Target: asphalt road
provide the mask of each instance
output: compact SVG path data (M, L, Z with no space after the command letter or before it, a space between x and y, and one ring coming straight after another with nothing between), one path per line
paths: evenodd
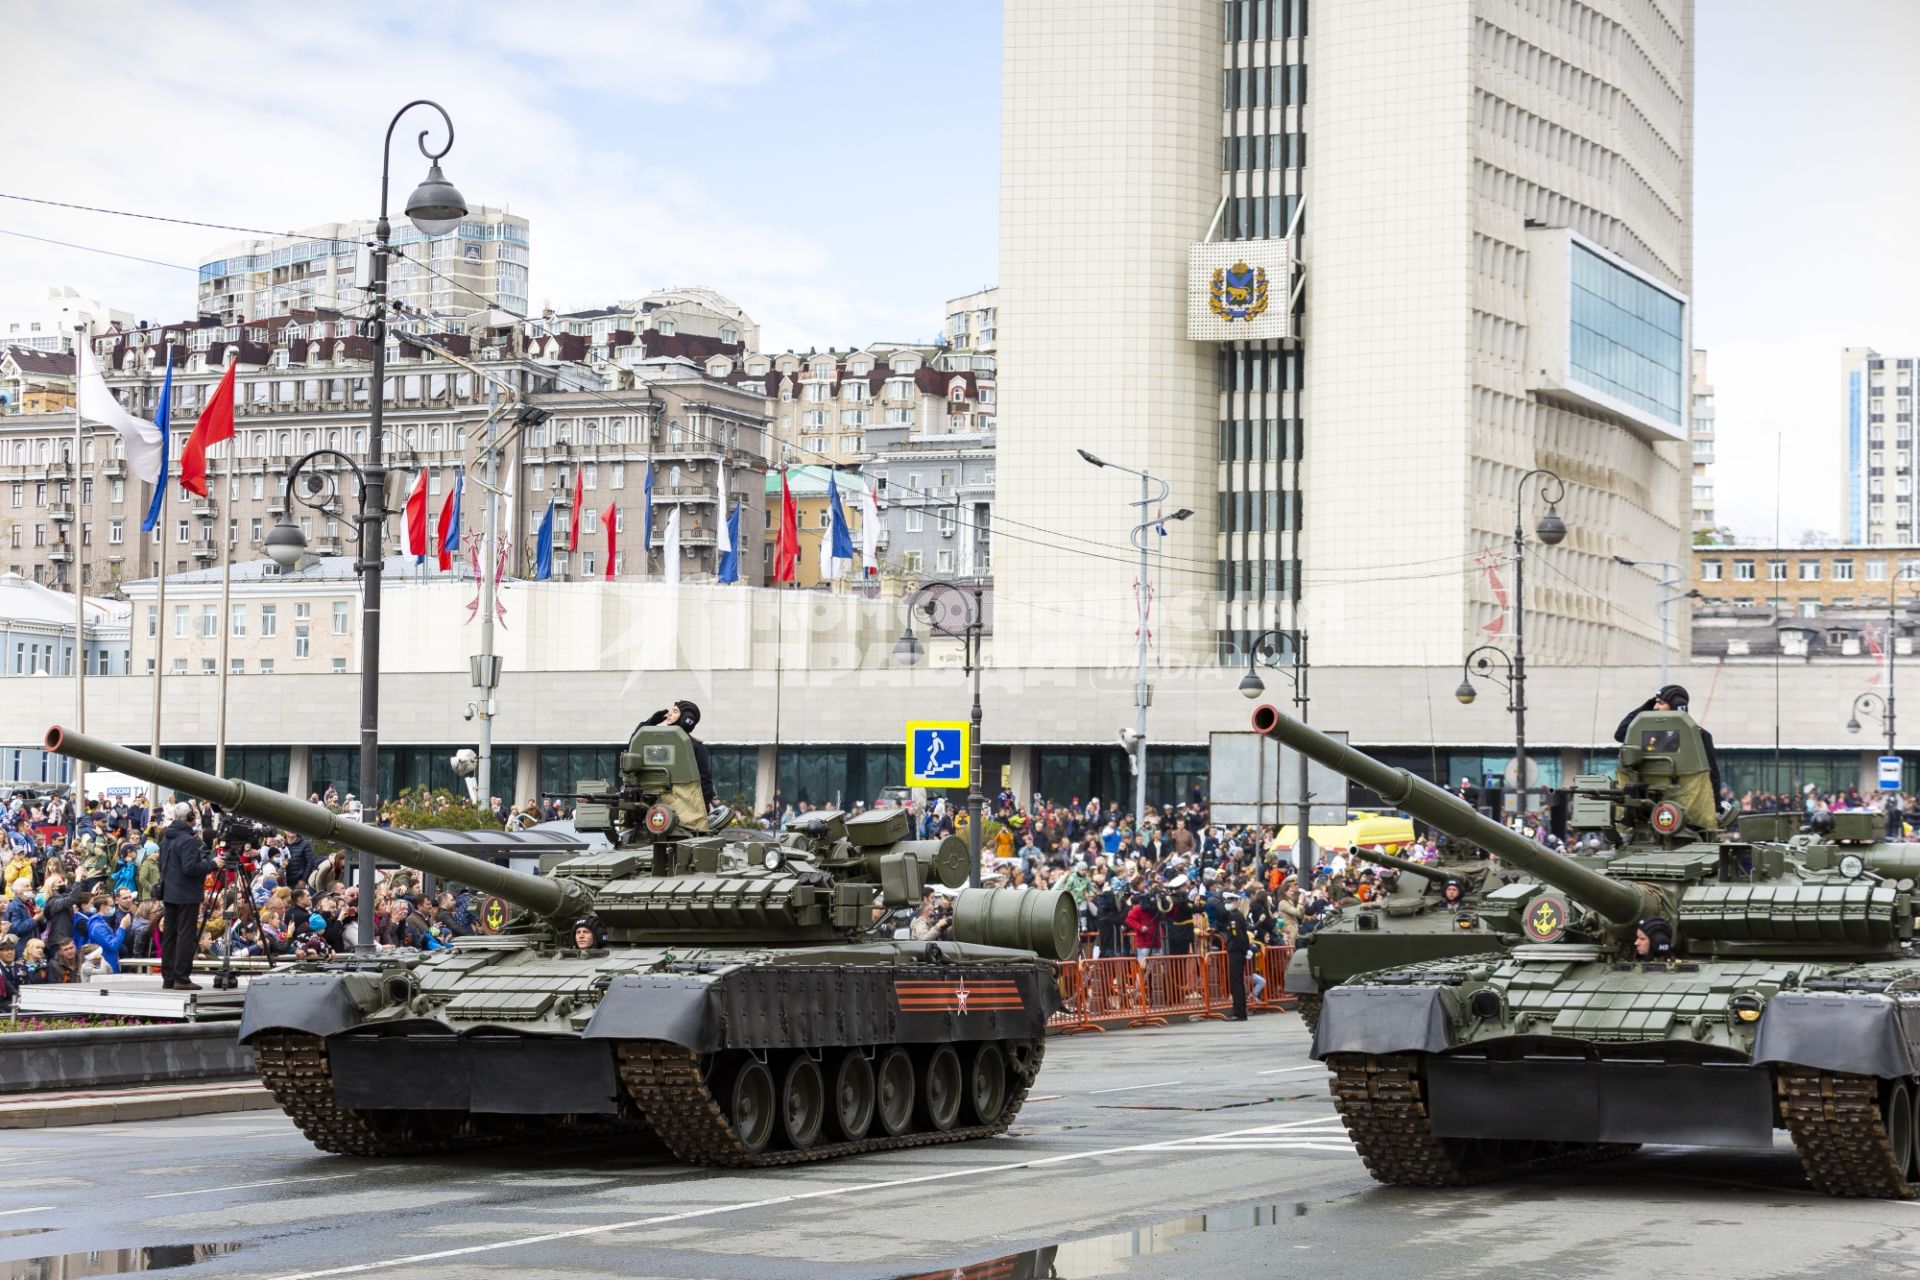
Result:
M1010 1135L997 1140L750 1174L689 1168L630 1140L514 1148L410 1163L322 1156L275 1112L0 1134L0 1277L91 1276L190 1263L190 1276L614 1276L773 1280L921 1276L1039 1248L1051 1251L971 1273L1001 1277L1410 1277L1675 1276L1778 1277L1909 1275L1920 1243L1920 1202L1845 1202L1809 1193L1788 1145L1757 1154L1665 1149L1529 1180L1447 1192L1400 1191L1372 1184L1344 1139L1298 1021L1273 1014L1244 1025L1213 1023L1054 1041L1038 1085Z

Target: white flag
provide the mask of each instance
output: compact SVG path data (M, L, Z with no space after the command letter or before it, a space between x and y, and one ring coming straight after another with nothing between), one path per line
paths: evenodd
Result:
M664 537L664 581L670 584L677 584L680 580L680 521L682 504L676 503L672 507L666 522Z
M724 461L718 465L718 487L715 508L718 519L717 542L717 555L724 556L731 553L733 549L729 525L729 500L725 472Z
M877 551L880 522L874 481L869 477L862 498L862 554L866 571L871 575L877 575L879 570Z
M835 564L832 555L832 530L821 530L818 555L818 580L823 583L831 582L834 577Z
M125 410L108 389L89 340L78 343L78 412L82 418L113 427L121 435L129 468L136 477L149 484L157 483L162 473L165 445L160 428L153 423L133 416Z

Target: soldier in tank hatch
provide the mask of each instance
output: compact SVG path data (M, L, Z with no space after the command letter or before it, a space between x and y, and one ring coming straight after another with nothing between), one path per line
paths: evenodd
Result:
M1690 698L1687 689L1674 683L1665 686L1641 705L1629 711L1616 728L1615 741L1623 744L1633 720L1640 714L1650 711L1676 711L1689 713ZM1707 756L1714 805L1718 805L1721 792L1721 779L1712 734L1702 725L1699 733Z
M710 810L716 805L710 754L706 745L693 735L701 715L699 707L689 700L678 700L668 707L655 712L640 724L640 728L659 725L676 726L686 732L693 745L705 805Z

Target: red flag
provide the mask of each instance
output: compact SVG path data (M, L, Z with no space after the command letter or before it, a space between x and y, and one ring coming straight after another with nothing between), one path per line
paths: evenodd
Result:
M573 502L571 516L569 547L570 553L578 551L581 520L583 468L577 466L573 490Z
M797 522L797 508L788 486L786 471L783 467L781 476L782 514L776 542L775 581L791 583L796 580L799 545Z
M206 450L212 445L232 439L235 433L233 399L237 363L228 365L225 375L204 408L182 451L180 463L180 483L185 490L202 497L208 496Z
M609 582L615 578L615 567L617 555L617 519L618 513L617 504L610 503L602 514L606 537L606 554L605 577Z
M407 552L415 556L417 562L424 562L427 546L427 529L428 525L427 504L428 472L424 467L411 487L405 503L405 520L407 540Z
M440 571L449 571L452 567L452 553L449 544L449 535L457 523L458 515L457 506L460 488L456 478L456 482L448 491L437 523L437 536L433 542L438 551L438 563Z

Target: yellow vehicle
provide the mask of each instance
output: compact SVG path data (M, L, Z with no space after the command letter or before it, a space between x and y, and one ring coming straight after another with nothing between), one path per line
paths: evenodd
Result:
M1415 833L1411 820L1398 814L1367 810L1349 810L1347 822L1340 825L1316 824L1309 827L1309 836L1320 849L1350 848L1355 846L1376 847L1388 853L1397 853L1414 841ZM1275 843L1279 848L1290 850L1296 842L1296 825L1280 827Z

